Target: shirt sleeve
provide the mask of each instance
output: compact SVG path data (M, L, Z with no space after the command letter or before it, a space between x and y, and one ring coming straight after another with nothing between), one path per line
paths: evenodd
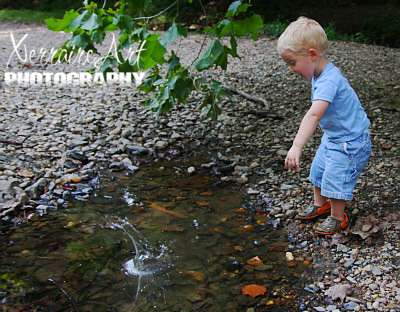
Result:
M338 89L337 85L331 81L327 80L315 83L313 92L313 96L312 101L317 100L323 100L331 103L335 97Z

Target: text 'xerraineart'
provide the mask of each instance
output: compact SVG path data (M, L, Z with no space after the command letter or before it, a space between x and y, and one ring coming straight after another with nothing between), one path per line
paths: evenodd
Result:
M113 61L118 64L123 64L127 62L132 65L136 64L139 69L139 60L141 52L145 51L144 47L145 40L137 50L130 48L124 56L117 52L117 43L113 33L111 43L107 52L104 56L95 55L94 50L85 51L79 48L76 54L70 52L65 49L53 49L47 50L42 47L38 51L33 49L29 51L24 42L28 34L25 34L17 43L11 31L10 36L13 49L8 59L6 67L8 70L11 66L12 60L16 58L20 62L31 66L38 65L46 66L64 63L83 66L90 65L100 71L105 63ZM144 71L130 72L97 72L93 73L85 72L72 72L68 73L62 72L16 72L6 71L4 77L4 82L9 85L13 84L24 85L39 85L44 84L48 86L53 84L58 85L70 84L75 85L119 84L124 85L131 85L134 81L136 85L140 85L145 75Z

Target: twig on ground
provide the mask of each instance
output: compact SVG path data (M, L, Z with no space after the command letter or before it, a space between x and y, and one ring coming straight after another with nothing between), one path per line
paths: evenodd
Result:
M231 92L237 94L246 98L251 101L263 104L268 111L270 109L270 105L269 104L266 100L256 96L249 94L234 87L229 87L225 86L225 90L226 89Z
M23 143L31 136L27 136L20 142L14 140L10 140L3 137L0 137L0 143L15 145L18 145L23 146Z

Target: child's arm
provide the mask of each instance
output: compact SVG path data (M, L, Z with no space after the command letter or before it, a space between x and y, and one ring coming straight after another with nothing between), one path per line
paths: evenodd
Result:
M303 147L314 132L317 126L329 104L329 102L321 100L314 100L311 107L303 118L296 136L293 142L293 144L287 155L285 162L285 167L289 168L293 171L297 171L300 167L300 158Z

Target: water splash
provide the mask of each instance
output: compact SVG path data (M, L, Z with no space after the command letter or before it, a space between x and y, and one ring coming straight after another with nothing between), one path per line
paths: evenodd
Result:
M113 222L108 226L113 229L121 229L129 239L134 249L132 253L133 258L124 263L123 268L127 276L138 279L133 283L137 285L136 294L129 311L131 311L138 308L138 300L140 297L140 293L152 293L158 297L162 296L165 297L166 289L165 285L169 284L169 277L166 271L167 269L172 267L171 258L167 252L167 248L164 244L159 247L155 247L131 224L126 220L118 218L116 222Z

